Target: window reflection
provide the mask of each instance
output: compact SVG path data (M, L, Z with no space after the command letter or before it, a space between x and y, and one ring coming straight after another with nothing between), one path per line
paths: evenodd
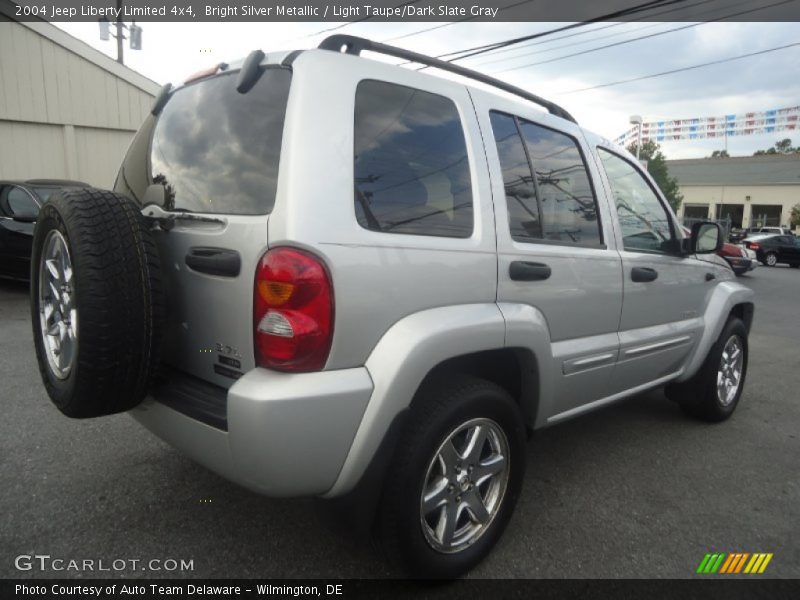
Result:
M599 154L607 175L614 196L617 213L623 237L623 246L625 250L667 253L674 249L674 241L668 213L652 189L642 175L627 161L606 150L599 148Z
M459 115L453 102L445 97L398 85L375 81L363 81L357 87L355 107L355 209L359 225L380 232L453 237L469 237L473 229L472 189L465 140Z
M566 135L503 113L492 111L490 117L501 166L508 210L511 236L515 241L532 242L542 239L550 241L596 245L601 242L596 202L585 163L575 140ZM531 168L536 175L534 179Z
M264 214L271 211L275 198L284 119L291 77L290 71L283 69L267 69L253 88L244 95L235 91L236 72L205 80L178 90L166 105L155 127L150 158L153 183L162 183L166 190L166 208L196 212L239 214Z
M600 244L600 238L596 204L588 173L581 154L575 141L567 135L524 121L520 121L522 134L526 144L535 173L542 213L543 237L548 240L563 241L587 244Z
M542 238L542 230L537 199L532 175L525 150L514 117L493 111L490 116L501 166L512 238L521 241Z

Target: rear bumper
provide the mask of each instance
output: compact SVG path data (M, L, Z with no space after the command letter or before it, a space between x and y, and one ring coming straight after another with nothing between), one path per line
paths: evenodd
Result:
M179 402L164 396L165 392L159 392L158 400L152 395L131 412L132 416L157 436L215 472L252 490L271 496L304 496L324 494L333 486L350 449L373 389L373 383L366 368L302 374L287 374L257 368L244 375L227 392L226 421L216 423L181 407Z

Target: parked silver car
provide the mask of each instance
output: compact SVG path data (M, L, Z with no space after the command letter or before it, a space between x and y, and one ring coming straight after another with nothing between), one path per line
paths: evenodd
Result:
M174 89L166 86L127 152L113 192L79 190L51 200L41 210L35 236L32 305L34 334L43 380L54 403L68 416L91 417L127 410L148 429L209 468L242 485L270 496L315 496L356 502L358 519L377 530L390 556L415 575L453 578L476 565L499 539L521 490L527 434L660 385L690 414L715 422L729 418L740 400L746 372L753 297L716 253L722 242L718 225L698 222L687 237L654 181L633 157L607 140L583 130L564 109L532 94L451 64L350 36L333 36L314 51L252 54L243 62L221 65ZM485 84L480 87L362 58L363 49L443 68Z

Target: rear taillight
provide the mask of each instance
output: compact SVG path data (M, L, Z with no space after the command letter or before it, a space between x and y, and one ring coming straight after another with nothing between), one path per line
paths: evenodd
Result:
M748 247L752 250L756 250L760 249L760 245L758 243L752 242L748 244Z
M292 248L282 247L270 250L260 259L256 272L254 287L254 340L256 364L263 367L292 372L320 370L324 366L330 350L333 333L333 291L328 273L321 261L310 253Z

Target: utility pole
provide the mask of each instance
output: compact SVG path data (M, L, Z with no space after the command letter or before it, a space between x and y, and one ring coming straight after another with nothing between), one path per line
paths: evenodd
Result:
M632 115L629 120L630 124L633 124L637 126L637 132L636 155L637 161L640 160L640 153L642 141L642 126L643 120L640 115Z
M134 20L130 26L126 25L123 20L123 0L116 0L117 18L115 22L111 23L104 17L98 21L99 26L100 40L107 41L112 37L116 37L117 51L117 62L124 65L124 41L126 38L124 31L128 29L128 37L131 50L142 50L142 27L136 25ZM115 26L116 34L111 34L111 24Z
M116 7L117 5L118 15L116 23L117 61L119 63L124 65L123 56L123 29L124 25L121 19L122 13L122 0L117 0Z

